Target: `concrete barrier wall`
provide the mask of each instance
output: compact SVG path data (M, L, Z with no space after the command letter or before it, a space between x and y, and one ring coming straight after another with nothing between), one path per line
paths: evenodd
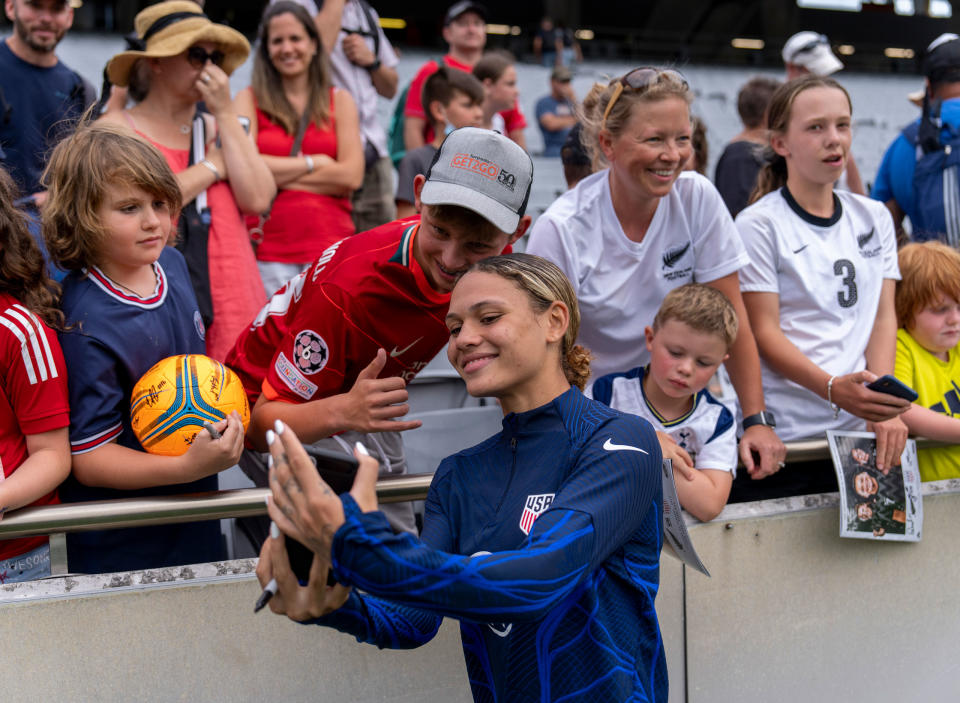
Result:
M266 610L254 616L252 608L260 590L250 571L253 563L230 562L238 574L216 576L214 565L203 565L195 573L147 572L119 576L54 579L39 585L48 586L46 595L35 593L0 606L0 638L4 643L5 696L8 700L111 701L220 701L262 703L276 701L433 703L471 701L456 624L447 621L432 643L416 651L381 651L324 628L297 625Z
M955 654L960 632L960 482L925 485L923 542L914 545L840 539L835 495L731 506L714 522L690 526L695 543L712 576L708 579L664 555L658 608L671 678L670 703L802 701L960 701L960 659ZM6 696L77 701L130 700L328 701L453 702L471 701L456 624L447 620L434 642L416 651L379 651L328 629L299 626L265 611L255 616L251 608L259 592L249 559L189 568L57 579L0 587L0 637L5 644Z
M839 520L835 494L766 504L731 506L715 521L691 527L692 537L713 578L708 579L688 569L685 575L685 683L670 677L677 690L684 686L688 703L727 701L769 703L848 701L954 703L960 699L960 535L960 481L924 484L924 519L921 543L898 543L838 538Z

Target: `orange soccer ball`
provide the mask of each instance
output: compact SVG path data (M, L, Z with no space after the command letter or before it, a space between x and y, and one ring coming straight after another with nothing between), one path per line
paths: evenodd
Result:
M157 455L178 456L186 452L205 422L217 423L235 410L239 413L245 430L249 423L249 406L242 383L234 372L219 362L200 354L169 356L151 367L134 386L131 399L131 420L133 432L145 450Z

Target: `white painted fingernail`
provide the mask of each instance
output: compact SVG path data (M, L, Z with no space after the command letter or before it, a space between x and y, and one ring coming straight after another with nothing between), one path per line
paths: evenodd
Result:
M272 455L268 454L267 463L268 469L272 468L274 463L273 460Z
M266 430L266 441L268 446L272 445L276 438L276 436L273 430Z
M365 446L362 442L358 441L355 445L356 450L365 456L370 456L369 452Z
M283 434L285 426L281 420L277 419L274 424L274 429L277 435Z
M280 531L278 527L275 522L271 521L270 528L270 534L271 538L275 539L279 539L280 535Z
M265 505L269 508L270 502L270 494L268 493L264 498Z

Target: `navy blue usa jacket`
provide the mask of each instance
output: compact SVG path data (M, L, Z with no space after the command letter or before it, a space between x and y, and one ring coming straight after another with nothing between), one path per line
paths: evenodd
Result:
M350 495L343 496L346 521L333 538L333 569L339 583L355 586L345 606L313 622L349 632L359 640L390 648L416 647L434 637L443 615L458 619L473 697L477 701L667 701L666 663L654 605L659 579L662 491L660 474L661 452L654 432L648 422L587 399L573 388L538 409L506 416L500 433L441 462L427 497L423 538L393 534L382 512L361 513Z

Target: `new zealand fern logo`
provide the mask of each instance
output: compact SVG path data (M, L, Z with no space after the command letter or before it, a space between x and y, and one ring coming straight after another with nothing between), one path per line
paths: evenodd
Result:
M875 228L871 228L870 232L859 234L857 240L859 248L863 249L870 241L875 235Z
M681 259L691 246L689 241L685 245L666 251L663 256L662 259L664 267L673 268L677 263Z

